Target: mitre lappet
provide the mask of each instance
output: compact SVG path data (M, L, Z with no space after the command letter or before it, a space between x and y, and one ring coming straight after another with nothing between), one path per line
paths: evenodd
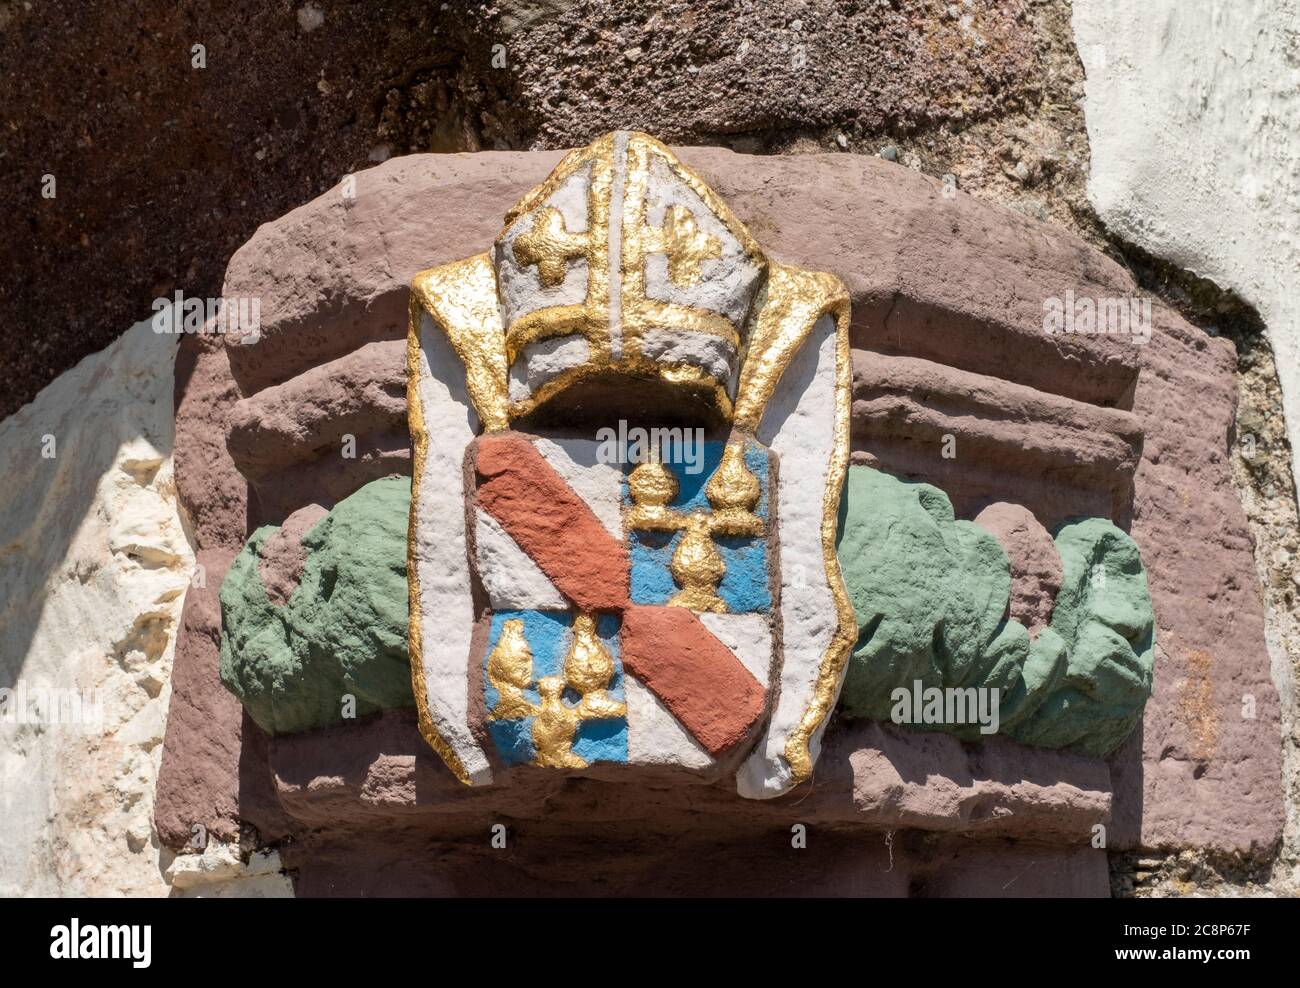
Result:
M848 459L850 381L847 292L837 278L772 262L719 197L662 144L643 134L616 131L569 155L509 212L492 251L420 272L412 283L408 351L409 413L414 453L408 565L412 677L422 733L463 783L483 786L521 773L556 771L616 780L668 775L710 782L730 773L744 797L775 797L810 777L857 630L835 554L837 512ZM607 437L635 435L671 438L623 447Z

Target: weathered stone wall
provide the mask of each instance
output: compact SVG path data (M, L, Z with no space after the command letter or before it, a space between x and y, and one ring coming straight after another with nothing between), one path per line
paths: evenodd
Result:
M173 372L176 338L156 335L148 323L139 323L109 347L66 372L21 411L0 423L0 470L8 480L0 500L0 685L6 691L0 723L4 754L0 765L0 895L93 895L283 894L289 889L274 852L248 869L235 848L211 841L205 853L179 856L160 844L153 826L154 794L171 691L172 664L182 603L196 576L186 519L179 507L173 470Z
M4 65L5 182L0 207L41 250L0 255L0 359L7 375L0 415L9 415L76 360L105 346L161 296L217 296L228 258L257 228L386 156L419 152L570 147L615 127L636 127L673 142L727 145L745 151L849 148L874 152L885 144L932 171L950 157L964 184L1020 188L1023 180L1041 189L1080 183L1086 150L1073 104L1067 5L1004 0L967 4L927 0L865 5L834 0L773 4L759 1L507 0L482 5L399 0L379 5L333 0L192 0L163 6L144 0L89 6L0 0L0 65ZM1030 206L1068 217L1069 208L1042 195ZM56 178L56 199L41 198L46 174Z
M165 894L160 857L171 858L152 834L153 794L169 696L176 625L194 561L178 512L172 468L172 363L177 346L142 322L108 348L64 374L29 406L0 424L0 471L6 479L0 507L0 684L13 690L0 721L4 750L0 771L0 892L7 894ZM64 702L73 696L82 701L81 722L60 722L77 709ZM38 704L39 690L57 690Z

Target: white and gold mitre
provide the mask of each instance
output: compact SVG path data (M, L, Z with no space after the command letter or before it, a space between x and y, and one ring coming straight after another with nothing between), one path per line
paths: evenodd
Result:
M548 177L510 210L492 251L420 273L413 281L412 316L426 310L452 331L452 343L469 370L469 391L487 428L502 428L579 383L632 377L653 379L703 402L724 420L753 428L787 360L813 320L826 313L848 314L844 286L831 275L786 267L770 261L727 205L662 143L641 133L618 131L568 154Z
M511 210L493 251L509 365L509 397L513 411L531 407L595 371L649 374L672 383L712 392L724 408L734 398L739 357L748 319L768 266L762 251L728 207L662 144L643 134L616 131L567 156L547 180Z

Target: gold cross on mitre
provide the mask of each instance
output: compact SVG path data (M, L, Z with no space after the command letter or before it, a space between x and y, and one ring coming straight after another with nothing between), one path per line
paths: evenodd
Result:
M701 279L703 261L722 258L722 245L717 237L700 231L693 213L684 206L674 205L668 210L662 228L646 228L644 249L646 254L663 253L667 255L669 279L679 288L688 288Z
M554 207L543 207L537 211L531 231L518 237L514 245L515 259L522 267L536 264L540 283L543 287L552 288L564 282L568 260L586 256L590 236L586 233L571 233L566 229L563 215Z

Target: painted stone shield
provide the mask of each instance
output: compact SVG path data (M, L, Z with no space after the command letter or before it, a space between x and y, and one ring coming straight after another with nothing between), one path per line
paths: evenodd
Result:
M413 280L408 351L409 408L415 456L409 547L412 674L423 734L462 781L478 786L515 771L557 770L635 779L637 767L707 779L732 771L743 796L772 797L809 778L824 727L838 693L856 627L834 552L836 516L847 462L850 370L847 293L835 277L772 263L722 202L664 146L645 135L617 132L567 156L548 180L512 210L492 252L423 272ZM704 438L693 466L643 447L635 457L602 437L633 418Z
M477 441L473 569L486 591L491 619L484 648L475 651L470 674L471 708L482 711L480 729L501 761L583 769L598 763L675 766L704 773L742 753L767 709L773 661L772 612L779 587L773 577L769 453L754 443L746 445L740 467L748 481L744 504L726 508L728 473L735 470L721 441L704 442L697 463L651 462L633 468L608 465L602 443L510 433Z

